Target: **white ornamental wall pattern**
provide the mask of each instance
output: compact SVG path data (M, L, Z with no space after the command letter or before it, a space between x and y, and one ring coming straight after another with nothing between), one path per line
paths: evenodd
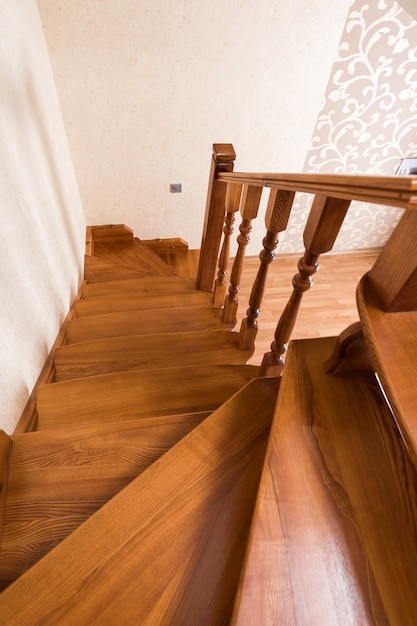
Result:
M350 9L328 85L303 170L307 172L385 175L394 174L402 157L417 153L417 23L394 0L382 0L365 3L360 0L355 0ZM402 212L398 209L355 202L351 206L335 245L334 250L353 250L384 245ZM304 193L296 196L293 213L280 247L281 252L298 252L303 249L302 234L311 198Z

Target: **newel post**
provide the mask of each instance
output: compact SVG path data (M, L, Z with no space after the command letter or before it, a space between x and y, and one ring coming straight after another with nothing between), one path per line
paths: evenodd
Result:
M202 239L199 264L197 278L197 289L204 291L212 291L217 268L218 258L225 216L225 209L226 183L217 180L217 174L220 172L229 172L233 171L236 155L234 150L232 144L214 144L208 189L207 200Z

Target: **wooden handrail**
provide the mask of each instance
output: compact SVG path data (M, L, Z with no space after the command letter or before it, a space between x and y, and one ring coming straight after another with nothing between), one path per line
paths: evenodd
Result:
M233 171L235 153L232 144L215 144L213 162L210 178L203 240L205 245L201 253L199 275L206 278L198 283L200 289L211 290L215 275L214 254L218 254L222 229L230 237L232 215L237 211L237 199L232 209L225 207L225 198L230 196L239 186L243 186L241 205L242 216L248 218L242 222L238 239L239 246L232 272L229 294L226 298L223 316L224 321L232 322L236 320L238 291L245 245L250 228L250 220L257 215L257 207L247 217L244 213L243 195L249 190L259 197L263 187L271 188L271 194L283 194L306 193L315 196L304 232L305 253L298 263L298 272L293 279L293 292L278 323L270 353L265 356L261 369L262 375L277 375L281 373L284 361L283 357L294 326L303 294L312 284L312 276L318 268L318 258L324 252L330 251L342 224L351 201L360 201L412 210L417 209L417 176L379 176L301 173L253 173ZM286 214L286 221L277 228L267 226L267 233L260 256L261 264L252 292L246 319L242 323L239 339L239 348L254 347L261 301L266 284L266 275L269 263L273 260L279 232L284 231L288 218ZM225 282L229 241L223 245L217 281L222 290L226 289ZM414 265L407 276L409 291L414 289L415 278ZM216 230L216 241L211 243L209 234ZM210 251L208 261L205 254L206 249ZM407 250L403 255L411 257ZM391 292L393 281L389 279ZM206 227L211 223L211 230ZM378 276L378 283L382 282Z
M335 174L324 174L246 173L235 172L231 173L218 173L218 181L273 187L278 187L279 189L312 194L321 194L330 197L368 202L410 209L417 209L417 178L412 176L375 176L359 175L351 176Z

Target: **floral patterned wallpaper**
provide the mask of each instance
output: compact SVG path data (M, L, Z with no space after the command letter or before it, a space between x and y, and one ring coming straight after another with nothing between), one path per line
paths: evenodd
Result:
M329 82L304 166L306 172L389 175L394 175L403 155L417 155L417 22L393 0L355 0L351 6ZM403 212L389 207L354 202L351 206L334 248L336 250L352 250L383 245ZM297 252L303 250L302 233L312 197L301 193L296 200L290 223L280 246L281 252Z

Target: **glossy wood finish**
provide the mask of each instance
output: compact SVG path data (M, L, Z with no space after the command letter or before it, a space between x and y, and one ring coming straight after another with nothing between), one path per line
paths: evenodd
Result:
M325 364L325 370L328 374L337 375L342 375L351 373L368 372L373 372L374 368L364 336L361 322L356 322L344 330L337 338L335 348L332 354Z
M260 372L257 366L240 366L214 365L180 368L174 367L155 370L140 370L95 376L42 386L38 391L38 430L80 425L117 421L142 417L214 410Z
M148 335L129 335L125 337L113 337L62 346L55 351L55 382L88 376L140 369L157 369L172 363L177 367L201 365L220 365L226 363L232 365L244 365L252 355L253 350L237 350L238 334L231 331L218 331L196 332Z
M135 236L131 242L115 242L111 240L107 241L96 241L94 246L95 256L126 267L136 270L141 269L144 271L151 272L161 276L171 276L176 274L154 253Z
M192 291L196 289L196 282L195 278L179 277L171 277L168 282L165 277L160 277L153 275L140 278L120 278L116 280L107 280L99 282L87 283L83 285L81 297L84 299L106 296L142 294L140 293L151 294L174 293L188 291ZM195 267L194 276L196 271Z
M375 296L369 276L364 276L358 287L357 298L362 327L373 366L379 377L407 444L415 465L417 468L417 363L416 359L417 351L417 311L408 311L392 313L387 313L382 309L379 299Z
M316 195L311 208L304 231L303 238L306 251L303 257L298 262L298 272L294 277L292 283L294 289L286 306L279 319L271 347L271 351L265 354L261 367L261 375L281 375L284 364L284 355L295 325L303 295L313 284L312 276L318 269L318 260L320 255L331 250L350 204L350 200L337 200L331 197Z
M417 209L417 178L412 176L379 176L357 175L323 174L306 173L302 174L274 173L248 173L235 172L231 173L218 173L219 181L273 187L284 190L324 195L335 198L368 202L410 209Z
M154 276L154 273L143 269L136 269L126 266L121 266L102 258L88 256L86 255L84 259L84 278L88 283L99 282L109 280L116 280L130 278L137 278L150 277Z
M262 192L262 188L253 186L244 186L242 194L240 209L242 220L239 229L240 234L237 236L238 247L231 271L229 291L225 298L222 320L226 323L236 323L238 304L239 302L238 295L240 288L241 277L245 255L245 249L250 240L251 224L253 219L257 217Z
M169 333L189 331L223 330L227 328L232 329L234 324L225 325L221 319L221 311L213 308L190 308L178 306L169 310L165 309L139 310L115 312L74 319L70 320L66 326L67 343L73 343L114 336L124 336L134 334L155 334L163 332Z
M369 273L369 281L378 297L384 310L388 312L395 312L417 310L417 212L407 211L402 217L373 267Z
M227 286L225 278L230 254L230 245L231 237L234 231L235 213L239 210L242 191L242 185L228 184L226 189L225 202L225 223L223 229L223 241L219 257L219 267L214 287L214 302L216 306L223 306L226 293Z
M231 144L214 144L210 170L206 209L202 235L201 252L197 276L197 288L203 291L212 291L217 267L223 224L224 226L226 186L217 179L220 172L233 171L236 154Z
M13 451L10 462L10 482L0 550L0 588L4 588L28 569L96 511L207 417L207 413L195 413L191 415L165 416L155 418L77 428L68 428L62 431L27 433L13 436Z
M0 595L0 618L9 626L27 624L142 624L209 626L228 623L255 499L276 398L278 380L256 379L227 402L123 490L37 564Z
M144 294L120 294L105 296L100 296L95 298L81 299L75 303L75 311L77 318L82 317L122 311L146 310L153 309L159 310L164 309L172 309L180 305L184 307L191 308L199 307L201 308L213 306L213 298L212 294L196 291L187 291L183 293Z
M263 242L263 249L259 255L260 261L259 269L255 280L253 284L249 301L249 307L247 310L247 317L242 321L240 329L239 346L242 349L253 349L255 346L255 340L258 328L257 320L260 314L260 310L264 294L269 266L275 258L275 250L278 244L278 234L286 230L295 194L292 192L283 192L275 188L270 191L266 212L265 221L267 232Z
M334 339L316 339L291 342L281 385L266 463L254 516L248 553L232 623L236 625L283 624L363 625L370 624L413 625L417 616L417 545L415 541L417 526L417 476L391 414L372 375L330 377L323 372L323 365L336 344Z

